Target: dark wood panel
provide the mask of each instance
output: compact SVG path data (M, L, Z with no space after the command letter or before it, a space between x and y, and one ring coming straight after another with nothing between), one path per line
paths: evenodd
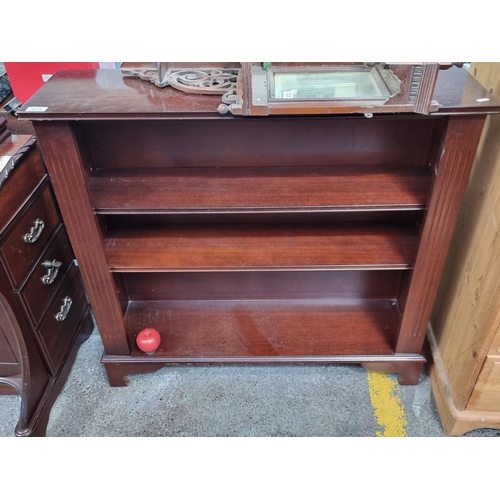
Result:
M16 283L20 282L29 268L47 243L60 223L59 216L51 190L47 186L43 192L33 203L21 218L5 241L1 247L1 251L7 263L12 276ZM38 236L34 242L30 243L25 240L25 236L32 233ZM43 221L43 229L39 232L35 229L37 220Z
M212 357L307 356L363 354L392 354L399 320L399 311L391 301L336 301L331 300L297 301L216 301L134 302L130 304L126 316L127 331L131 342L135 344L135 337L141 329L148 327L156 328L162 336L162 343L153 356L186 357ZM145 356L136 347L132 354Z
M419 248L403 314L397 350L398 353L414 352L422 347L439 285L439 278L442 273L460 209L484 123L484 116L450 117L443 145L443 153L437 166L437 171L432 194L422 232Z
M33 334L23 313L20 301L15 299L15 295L9 284L4 268L0 264L0 322L3 332L20 363L16 365L0 364L0 378L4 377L4 382L15 388L21 396L21 407L20 418L17 428L22 428L31 423L37 423L37 410L47 388L50 384L50 378L38 347L34 341Z
M38 91L24 104L21 108L37 107L48 108L43 112L25 112L24 116L38 120L48 118L76 118L105 119L110 117L126 119L129 114L135 115L142 113L162 117L178 117L181 112L187 112L201 116L213 115L220 117L217 108L221 101L221 96L196 95L196 100L191 95L176 90L170 87L160 89L148 82L135 78L125 77L120 70L60 70Z
M270 117L238 118L223 120L137 121L110 121L86 123L87 134L96 168L220 167L321 166L344 165L425 165L434 120L411 116L397 120L381 116L368 119L361 117L309 117L293 118Z
M23 363L25 363L24 353L22 347L24 347L22 338L17 337L21 330L21 328L15 317L6 297L0 291L0 380L4 383L16 388L21 393L21 387L17 384L23 379ZM41 383L46 382L47 374L41 375ZM35 360L40 362L38 368L42 364L39 358ZM0 277L2 277L2 270L0 266ZM39 388L38 383L36 389Z
M335 210L330 211L312 209L308 210L290 210L274 209L266 210L254 209L229 211L208 211L204 210L153 212L134 212L99 214L103 221L103 233L130 227L142 227L163 226L185 224L201 224L205 225L220 224L228 224L245 226L249 224L276 225L303 224L332 223L341 223L350 222L359 223L376 222L417 225L423 210L408 209L382 210Z
M203 225L191 224L162 227L141 227L110 231L105 240L107 261L112 270L158 270L277 269L328 269L358 267L392 269L406 269L410 267L416 250L417 234L414 229L405 225L374 223L321 223L317 224L261 225L239 225L223 224Z
M0 365L7 364L11 365L15 365L17 372L21 372L20 361L16 356L16 354L11 347L9 343L8 334L11 332L4 331L4 326L0 323ZM4 367L0 372L2 376L6 375L6 371Z
M278 209L296 211L301 209L342 210L361 210L391 208L423 208L427 201L431 178L425 167L396 165L390 166L311 167L231 168L114 169L99 169L90 182L90 192L93 205L99 213L138 211L217 210L234 211L245 209Z
M283 300L290 299L294 300L302 298L307 299L396 299L401 275L410 272L396 270L384 271L348 270L346 271L288 271L223 272L199 273L195 272L157 273L126 273L114 275L123 277L129 301L178 300L245 300L266 299Z
M440 71L438 77L433 98L438 101L441 106L437 113L443 114L489 112L492 113L498 113L498 100L486 89L466 70L459 68L453 67L444 71Z
M0 214L0 231L3 231L19 211L23 204L36 189L45 179L47 175L41 157L40 152L34 147L30 154L25 156L16 166L2 185L1 194L2 200ZM0 150L0 155L9 153L9 157L15 152L11 150L11 147L20 147L26 143L25 136L13 136L7 141L11 144L3 144ZM29 171L31 175L25 175L25 171Z
M46 314L39 327L39 332L53 364L54 375L75 339L75 333L87 308L87 303L84 292L80 279L77 267L73 266L66 277L61 287L49 307ZM61 310L65 297L71 297L72 304L66 317L63 321L57 321L56 316Z
M28 307L32 320L35 325L39 322L44 312L55 294L68 270L73 262L74 257L72 251L66 232L62 227L45 251L38 262L26 283L21 291L23 297ZM52 283L43 283L43 277L49 274L48 268L43 264L46 262L52 262L55 260L61 263L57 273Z
M60 70L32 97L22 106L22 110L32 107L48 108L42 112L20 112L21 117L37 120L64 120L70 118L81 120L110 119L114 118L133 119L138 117L161 118L177 117L187 115L220 117L216 109L221 102L221 96L190 95L169 87L160 89L150 83L136 78L124 77L120 70ZM445 113L465 111L478 113L498 110L498 101L477 102L477 97L489 97L486 92L465 69L451 68L440 72L433 97L442 105L440 112Z
M75 135L68 123L35 123L35 128L53 184L67 231L80 268L102 338L107 352L118 355L129 354L129 348L125 334L121 305L115 287L115 283L110 275L102 250L103 243L99 223L91 208L87 186L91 166L86 164L88 158L80 153L81 135L78 130Z

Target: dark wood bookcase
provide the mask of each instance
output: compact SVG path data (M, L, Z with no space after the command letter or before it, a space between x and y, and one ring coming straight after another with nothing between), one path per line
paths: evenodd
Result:
M32 120L86 286L105 349L102 360L112 385L125 385L129 374L152 371L170 363L361 363L367 367L402 374L401 383L416 384L425 359L421 352L439 281L486 115L500 110L497 101L476 101L490 95L463 70L452 68L439 78L435 96L442 107L430 114L354 115L239 117L217 113L218 97L186 94L171 88L160 89L112 70L58 72L22 109L21 118ZM146 326L159 330L162 342L155 354L145 354L136 347L135 336Z

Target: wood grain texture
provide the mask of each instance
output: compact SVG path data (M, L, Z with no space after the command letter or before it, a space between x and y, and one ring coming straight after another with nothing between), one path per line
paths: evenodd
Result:
M19 114L24 119L38 120L42 119L59 120L75 119L80 120L93 120L97 117L102 120L130 119L134 115L139 115L143 118L156 119L164 119L184 117L188 115L202 117L220 117L216 109L221 102L220 96L208 96L200 95L193 99L191 95L176 90L170 87L160 89L148 82L133 78L123 76L120 70L64 70L57 73L33 96L23 105ZM442 105L438 113L490 112L499 107L497 103L476 102L476 99L487 92L463 69L451 68L440 72L433 97ZM24 111L30 107L48 107L44 113ZM359 107L352 108L355 112L359 112ZM232 119L227 114L223 119ZM353 111L345 108L346 113Z
M467 71L463 69L453 67L441 72L440 70L433 98L442 105L437 114L469 114L481 112L498 114L498 94L492 98L492 94L488 91L493 87L488 86L488 80L482 78L478 81L473 75L475 68L481 66L481 72L490 70L486 69L489 63L473 63L471 67L471 74ZM476 77L480 78L479 72Z
M34 137L26 135L12 135L2 144L0 146L0 188L5 182L15 168L17 163L23 160L23 158L28 151L33 148L36 143L36 141Z
M129 301L175 300L193 301L204 300L255 300L346 299L395 300L402 275L411 273L410 271L388 270L308 271L277 271L228 272L166 272L114 273L123 279Z
M454 403L459 411L465 410L488 353L497 354L494 341L500 325L500 240L498 226L498 215L500 207L500 122L500 116L492 116L487 118L467 191L456 228L432 317L432 323ZM496 96L500 98L500 63L476 63L471 66L471 72L476 75L487 89L492 89Z
M8 178L4 183L5 187L1 188L2 206L0 213L0 231L4 231L7 226L17 214L22 204L21 200L26 201L36 188L46 181L47 175L41 159L41 155L39 151L35 149L25 160L27 165L25 169L30 171L32 175L26 176L21 170L16 168L10 173ZM19 146L18 141L13 143ZM25 140L21 142L24 144Z
M77 266L72 266L62 285L49 306L47 313L39 326L38 331L44 342L44 346L51 364L52 375L55 375L74 340L74 334L82 320L88 306L85 295L84 289L80 286L80 278ZM72 301L71 306L64 321L57 321L56 316L60 311L66 297L70 297Z
M489 354L494 356L496 355L500 355L500 327L499 327L496 332L490 347Z
M127 332L131 342L135 344L135 338L139 331L147 327L156 328L162 336L162 343L151 358L176 358L180 360L191 358L230 358L277 357L345 355L370 355L392 354L395 341L394 335L399 318L399 311L394 301L373 301L353 300L349 301L315 300L257 301L179 301L131 302L126 314ZM132 355L146 356L135 347Z
M66 232L62 225L59 230L55 235L36 264L28 279L24 282L20 290L27 306L28 312L34 325L38 324L63 280L73 261L74 257ZM61 263L53 282L49 284L43 283L43 277L48 275L49 271L44 264L46 262L52 262L56 260Z
M96 216L92 213L88 192L89 165L84 165L78 142L68 123L48 123L35 123L36 132L59 204L60 209L81 270L95 316L106 350L115 354L128 354L130 351L124 331L123 317L119 300L103 254L95 249L102 248L103 242Z
M441 157L437 165L437 174L435 178L432 193L421 236L420 242L406 304L403 314L397 352L413 352L422 346L439 285L439 281L446 259L446 254L449 248L472 166L485 118L481 116L471 116L469 117L450 117L443 143Z
M323 223L318 224L296 224L282 225L268 224L256 225L208 224L182 224L163 227L138 227L109 231L105 239L105 246L107 261L111 270L131 271L162 270L166 271L185 270L304 269L340 269L360 267L366 269L410 269L416 251L417 233L413 226L378 223Z
M428 339L432 354L432 361L430 375L432 390L436 403L444 431L448 434L453 435L461 435L472 430L485 427L488 428L500 429L500 412L491 411L471 410L466 409L460 410L455 405L446 371L432 328L428 330Z
M434 90L439 71L439 63L430 63L424 62L423 65L419 88L415 104L415 112L417 113L428 114L431 109L431 103Z
M97 121L83 124L96 168L112 168L135 169L139 168L246 167L252 168L324 166L375 165L424 166L434 123L441 118L376 116L371 119L360 117L304 117L300 119L283 117L265 117L218 119L191 119L187 116L181 120L165 120L161 121L143 120Z
M28 204L25 212L18 221L15 227L7 236L0 248L1 253L7 264L13 280L16 284L20 284L20 282L28 270L50 239L60 224L60 218L55 201L49 186L47 184L44 190L36 198L33 203ZM25 240L25 236L33 233L37 220L41 220L44 224L43 228L35 241L29 243Z
M196 168L192 167L163 169L98 169L90 183L90 192L93 204L98 213L146 211L199 211L206 210L217 211L266 210L279 209L288 211L307 210L318 210L423 209L427 202L431 178L424 167L398 165L392 166L313 167L233 168Z
M472 410L495 412L500 413L500 356L487 356L480 373L475 383L474 389L468 402L467 409Z
M152 356L148 357L143 355L126 357L120 356L110 356L104 355L101 361L106 370L111 386L122 387L128 385L129 381L127 375L143 373L150 373L158 370L169 364L176 365L180 363L197 364L287 364L293 363L310 364L356 364L369 365L374 364L391 373L398 373L403 375L408 383L410 379L406 374L411 375L411 380L415 379L412 374L420 370L426 359L419 355L371 355L333 356L295 356L291 357L285 356L264 356L200 358L201 357L179 358Z
M79 349L80 345L85 342L92 332L94 327L90 307L87 307L84 315L76 330L62 363L57 372L57 377L51 379L44 392L42 397L35 410L30 418L23 413L23 405L21 412L21 418L16 426L15 432L16 436L23 437L45 437L51 410L56 400L63 388L67 380Z

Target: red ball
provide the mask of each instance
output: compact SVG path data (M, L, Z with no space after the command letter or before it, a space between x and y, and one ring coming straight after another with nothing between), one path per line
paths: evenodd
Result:
M159 346L161 341L161 337L159 332L152 328L146 328L139 332L136 339L136 343L139 349L144 352L148 354L152 354Z

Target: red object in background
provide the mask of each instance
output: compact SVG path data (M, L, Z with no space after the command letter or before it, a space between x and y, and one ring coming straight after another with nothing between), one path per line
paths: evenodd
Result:
M159 346L161 341L161 337L158 331L152 328L147 328L140 331L136 339L136 343L139 349L144 352L148 354L152 354Z
M44 75L51 75L61 69L99 69L99 63L89 62L4 62L4 64L14 96L24 104L44 83Z

